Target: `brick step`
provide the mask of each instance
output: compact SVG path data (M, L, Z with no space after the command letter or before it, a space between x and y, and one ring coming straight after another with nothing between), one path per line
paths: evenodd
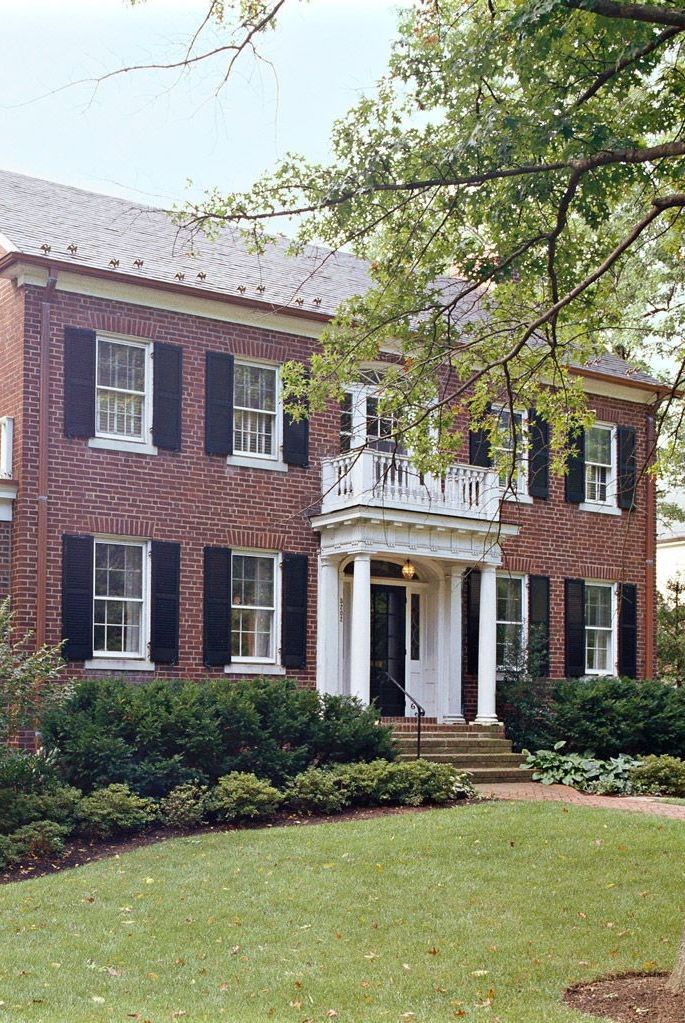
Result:
M434 752L452 752L464 753L491 752L510 753L512 749L511 741L502 739L492 739L476 737L471 738L431 736L422 736L421 745L423 750ZM400 752L410 753L416 749L416 737L410 739L396 736L394 742Z
M527 783L532 781L532 771L524 770L517 768L502 768L495 767L491 768L478 768L470 771L471 779L474 784L507 783Z
M525 757L519 754L507 753L465 753L443 752L427 752L422 758L433 762L448 763L465 770L482 768L497 767L518 769L518 765L525 761ZM400 760L408 761L415 759L415 755L407 752L399 755Z

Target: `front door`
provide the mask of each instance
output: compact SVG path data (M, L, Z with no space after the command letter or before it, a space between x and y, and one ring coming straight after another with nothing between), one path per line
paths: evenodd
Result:
M401 586L375 585L371 585L371 643L370 696L383 716L405 716L405 696L386 676L391 676L404 687L405 683L406 643L406 589Z

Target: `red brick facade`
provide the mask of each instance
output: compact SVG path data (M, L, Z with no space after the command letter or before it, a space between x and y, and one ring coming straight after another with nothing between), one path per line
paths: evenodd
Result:
M309 580L307 668L291 672L304 684L314 684L316 660L316 577L318 538L308 520L321 498L321 458L338 451L338 414L314 416L310 425L310 467L277 472L226 465L226 459L204 453L205 352L213 351L278 362L309 357L316 343L307 337L55 290L50 308L50 349L48 550L36 551L41 304L45 301L45 289L0 282L0 414L15 417L15 476L19 487L11 530L11 593L20 628L35 628L37 561L47 564L47 641L53 643L61 639L61 545L63 533L109 534L181 543L180 654L178 665L157 668L160 675L198 678L223 672L203 666L202 551L207 545L299 552L309 555ZM92 449L85 440L63 436L63 347L65 326L74 326L180 345L183 349L182 450L151 455ZM644 478L639 481L635 511L611 515L586 512L564 500L564 480L551 478L549 499L521 505L505 502L501 519L520 525L520 535L504 543L504 570L551 577L551 676L564 675L564 579L568 577L634 583L638 589L638 676L652 675L655 665L644 663L645 623L647 488ZM638 466L645 464L647 405L591 395L590 403L601 421L636 427ZM0 522L0 595L9 588L10 525ZM475 680L465 678L466 717L474 716Z

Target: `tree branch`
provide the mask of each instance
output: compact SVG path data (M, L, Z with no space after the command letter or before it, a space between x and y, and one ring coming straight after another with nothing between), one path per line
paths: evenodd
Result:
M685 28L685 11L668 7L620 2L616 0L565 0L566 5L570 8L587 12L609 18L627 20Z
M635 51L598 75L592 85L568 108L569 112L578 108L590 99L610 80L624 70L651 53L681 33L684 29L676 26L667 29L645 46Z

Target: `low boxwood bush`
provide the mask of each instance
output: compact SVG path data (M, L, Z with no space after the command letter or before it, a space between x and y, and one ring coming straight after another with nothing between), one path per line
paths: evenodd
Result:
M217 820L226 822L251 820L272 817L283 801L283 796L276 788L249 772L232 772L221 778L208 799L208 808Z
M135 687L123 681L79 680L63 703L47 710L40 723L43 742L56 758L63 779L86 792L113 783L125 784L141 795L161 797L182 783L211 784L232 771L252 772L280 787L310 766L382 758L395 758L390 729L377 725L377 711L349 697L324 696L311 689L298 688L292 680L267 678L242 681L219 679L197 682L155 679Z
M412 761L400 762L387 765L381 783L380 802L393 804L418 806L427 803L443 803L473 794L474 790L468 772L460 772L453 765L436 763L420 759Z
M604 760L624 754L635 756L655 754L685 757L685 688L676 688L665 682L607 678L550 681L522 678L504 679L498 686L498 704L507 735L511 738L516 749L551 749L557 741L565 741L567 751L590 755Z
M526 751L527 759L522 766L533 770L532 779L546 785L561 784L583 791L598 794L628 794L633 791L632 774L637 762L633 757L622 755L605 760L595 758L576 753L561 752L567 744L562 739L550 750L539 750L533 753Z
M340 777L332 769L318 768L310 768L296 776L286 789L284 795L284 803L287 808L298 812L307 813L334 814L339 812L349 803L349 792L341 783Z
M43 820L28 824L14 831L9 837L14 856L17 861L34 858L60 857L64 852L65 847L64 840L68 833L67 828L53 821Z
M174 788L160 803L160 817L163 822L171 827L184 828L190 828L200 825L206 819L207 813L208 791L206 786L190 783L185 783Z
M97 838L106 838L116 835L141 831L155 822L158 815L157 806L153 800L134 794L126 784L111 784L105 788L99 789L81 800L79 811L79 829L87 836Z
M635 791L644 794L680 797L685 797L685 762L678 758L664 755L662 756L648 756L641 760L631 771L631 778Z

